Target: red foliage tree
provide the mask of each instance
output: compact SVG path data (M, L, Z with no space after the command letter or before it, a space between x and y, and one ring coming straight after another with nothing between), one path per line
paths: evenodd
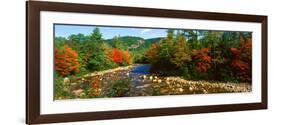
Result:
M252 53L251 55L252 47L252 39L248 38L242 38L241 36L240 41L240 47L238 48L230 48L230 51L232 55L232 59L230 64L233 69L236 70L238 75L243 76L243 79L247 81L251 81L252 62Z
M58 73L63 76L66 76L72 73L74 73L79 72L79 68L78 55L76 51L71 48L67 45L65 44L63 48L64 49L55 49L55 68Z
M208 55L209 53L209 48L203 48L200 50L195 50L195 48L192 52L192 56L193 60L197 60L196 65L196 70L200 72L207 72L211 67L212 58Z

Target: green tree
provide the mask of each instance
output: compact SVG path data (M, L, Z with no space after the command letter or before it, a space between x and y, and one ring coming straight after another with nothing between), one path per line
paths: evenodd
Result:
M116 64L109 59L105 53L100 51L101 52L94 53L89 61L88 66L89 70L92 71L97 71L109 69L117 66Z
M127 50L127 46L126 48L125 46L122 41L121 42L120 36L114 36L112 40L112 42L113 46L112 44L113 48L117 48L123 50Z
M167 32L167 39L172 40L174 38L174 34L175 30L173 29L168 29Z
M89 41L88 37L83 34L79 33L80 34L73 34L68 37L68 38L70 41L74 41L80 43L84 42Z
M158 52L159 57L163 60L161 61L167 62L168 60L168 63L171 57L172 57L174 42L174 30L168 30L167 33L167 37L161 40L160 39L159 46L159 54Z
M109 48L104 41L102 37L102 33L100 32L99 28L95 28L91 34L89 36L89 41L85 42L83 42L81 49L81 54L79 55L82 55L81 59L84 65L83 65L85 70L86 69L90 71L98 71L108 69L116 66L108 57L106 52Z
M78 33L80 34L73 34L69 36L67 41L66 42L67 44L79 53L79 50L81 50L81 46L82 47L84 43L90 41L89 37L84 35L85 34Z
M201 49L199 48L202 47L202 41L201 43L200 38L204 37L204 33L207 31L197 30L191 30L191 29L189 30L187 29L182 31L184 36L188 39L188 41L190 44L191 48L197 49Z
M95 28L90 36L91 40L95 42L102 43L103 41L102 37L102 33L100 32L99 28Z
M177 34L175 36L175 30L168 30L167 35L167 37L161 40L158 43L154 43L147 52L146 55L148 59L152 65L152 69L161 70L166 73L173 74L173 72L178 72L175 70L184 68L191 59L191 56L189 48L187 44L187 40L186 39L181 32L176 31Z
M63 48L65 43L67 40L65 37L55 37L55 43L54 41L55 48L63 49L61 48Z
M191 56L189 52L189 49L186 42L186 38L184 36L180 35L177 38L177 42L175 44L173 48L174 48L174 51L171 59L169 60L174 64L179 68L182 68L184 66L190 61L191 61Z

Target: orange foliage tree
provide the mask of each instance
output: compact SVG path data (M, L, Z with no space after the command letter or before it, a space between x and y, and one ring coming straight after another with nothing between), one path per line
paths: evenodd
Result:
M116 49L118 48L113 48L110 55L111 58L115 63L120 64L123 62L123 55L122 50Z
M79 72L79 68L78 55L76 51L71 48L66 44L65 44L63 48L64 49L55 49L55 69L60 75L65 76L70 75L68 74Z
M209 48L202 48L201 50L197 50L193 49L192 54L192 56L193 60L197 60L196 65L196 70L200 72L207 72L211 67L212 58L208 55L209 53Z
M132 57L130 53L128 52L130 51L124 51L123 54L123 58L126 63L129 64L129 65L133 63Z
M150 48L145 54L145 55L152 63L157 61L158 59L158 57L159 45L155 43L153 43Z
M131 53L130 55L129 51L123 51L117 48L113 48L109 54L109 56L113 62L116 62L114 63L121 65L119 64L124 64L124 63L128 64L132 64L133 60L132 59Z

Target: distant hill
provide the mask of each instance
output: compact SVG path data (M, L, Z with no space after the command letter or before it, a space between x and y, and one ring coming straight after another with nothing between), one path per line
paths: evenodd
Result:
M129 46L130 46L137 43L139 40L144 40L144 39L140 37L130 36L122 36L124 37L119 37L119 38L123 43L124 41L124 45ZM112 44L112 40L114 39L107 39L106 41L110 44Z
M136 49L141 47L142 48L147 48L153 43L160 41L163 38L161 37L147 39L141 38L143 37L128 36L124 36L119 38L123 43L124 45L128 47L128 49L133 50L131 49ZM112 40L114 39L107 39L106 41L110 44L112 45Z
M149 46L154 43L158 42L162 39L164 38L162 37L157 37L155 38L145 39L145 46Z
M145 42L148 42L153 43L158 42L165 37L157 37L155 38L145 39Z

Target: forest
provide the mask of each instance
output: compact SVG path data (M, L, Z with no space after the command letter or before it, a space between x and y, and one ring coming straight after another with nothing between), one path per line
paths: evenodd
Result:
M54 100L69 99L97 98L114 97L149 96L168 95L203 94L220 93L251 92L252 72L252 32L224 31L201 30L191 29L166 29L166 36L161 37L145 38L134 35L123 36L118 34L111 38L104 38L103 33L99 27L95 27L89 35L81 34L83 33L72 34L67 37L55 36L54 41L54 64L55 66L54 79L55 88L54 93Z

